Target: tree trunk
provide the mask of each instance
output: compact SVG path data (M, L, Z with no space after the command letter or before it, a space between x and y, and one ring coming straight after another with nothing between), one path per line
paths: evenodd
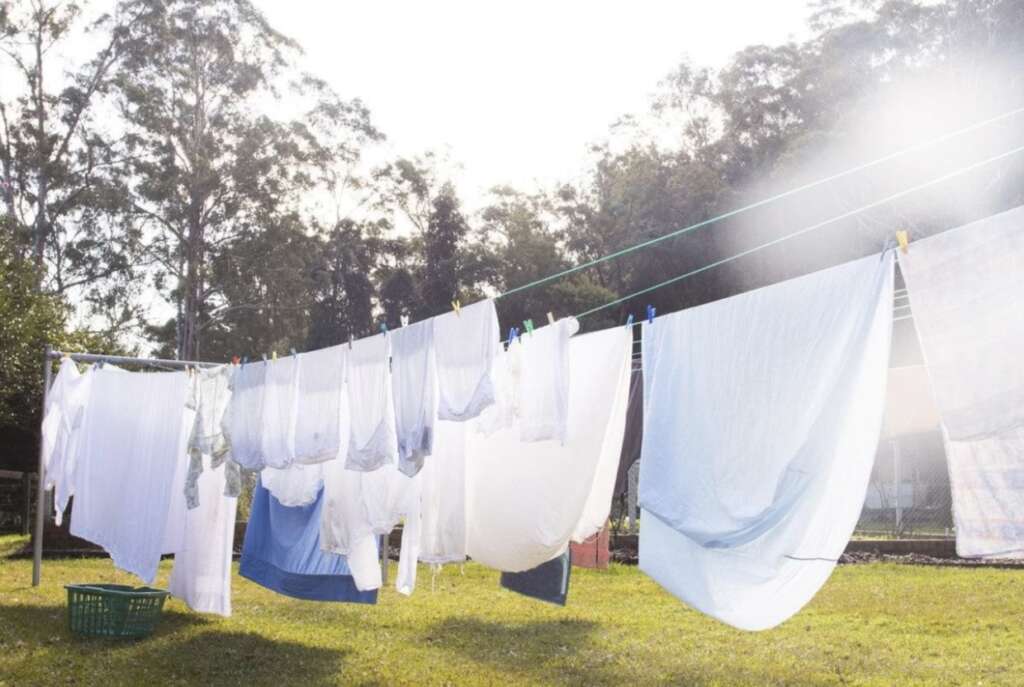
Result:
M38 282L41 286L44 280L44 262L45 248L49 230L47 215L48 185L48 166L49 152L45 132L45 106L43 76L43 49L44 13L40 6L37 15L38 26L35 36L35 50L36 56L35 75L36 135L36 143L38 159L36 213L33 246L33 257L37 270Z
M203 288L202 279L204 254L203 245L203 228L196 212L190 221L186 247L186 263L182 318L182 329L179 353L179 359L196 360L200 355L199 334L199 320L202 307L202 299Z

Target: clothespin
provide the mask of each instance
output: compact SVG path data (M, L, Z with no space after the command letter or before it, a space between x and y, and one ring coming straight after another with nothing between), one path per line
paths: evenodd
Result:
M353 342L354 338L352 334L350 333L348 344L350 350L351 349L353 348Z
M460 300L456 299L450 302L456 315L459 316L461 313L461 304Z
M295 348L293 346L291 349L290 347L290 352L293 357L297 357L297 353Z
M277 352L275 351L273 351L271 355L272 357L272 361L276 362L277 360Z
M899 246L900 250L903 254L907 254L908 250L909 239L909 235L908 231L904 230L900 230L896 232L896 239Z
M244 367L249 361L249 360L248 356L243 356L241 362L241 366Z
M514 326L510 328L508 336L507 345L511 345L516 337L517 330Z
M528 319L523 322L526 332L532 335L534 328L534 324L532 319Z
M552 325L555 324L555 319L552 312L549 311L547 314L548 323Z
M381 333L386 335L388 331L387 325L385 322L381 322L380 327L380 329Z
M646 313L647 319L649 324L652 323L654 318L656 314L656 308L648 304L646 307Z
M231 362L232 365L238 365L241 361L240 357L236 355L232 357Z
M634 316L631 312L627 317L626 328L632 327L634 322Z
M268 356L267 358L267 354L263 353L265 354L262 354L262 360L265 362L267 362Z
M402 327L405 327L409 325L409 316L407 315L401 315L400 318L400 322Z

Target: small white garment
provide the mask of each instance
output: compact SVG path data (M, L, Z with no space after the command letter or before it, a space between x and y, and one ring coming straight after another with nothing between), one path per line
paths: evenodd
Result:
M169 583L169 594L181 599L194 611L231 616L231 570L237 499L224 496L227 465L223 462L214 468L209 457L202 457L206 463L197 483L199 506L188 511L185 517L183 546L175 555Z
M234 462L247 470L261 470L266 464L262 445L264 394L268 363L264 362L244 363L237 368L232 378L231 388L232 394L224 419L222 429L228 441Z
M523 441L517 424L488 435L470 430L467 437L466 480L466 523L468 555L477 562L507 572L521 572L533 568L563 553L575 533L602 527L611 506L611 491L603 478L601 488L606 490L601 511L589 503L602 464L616 465L624 434L630 377L632 336L625 326L571 338L569 354L570 379L566 441Z
M295 464L284 468L265 467L260 477L263 486L283 505L289 507L299 507L314 503L323 485L323 464L309 465Z
M80 429L92 379L92 368L87 369L85 373L80 373L75 362L65 358L50 390L42 428L43 456L46 488L54 490L55 523L60 526L70 498L74 493L74 482L76 459L80 444Z
M429 319L397 329L391 333L392 383L400 470L407 475L415 475L422 467L425 458L432 453L434 427L437 417L437 387L433 340L433 324Z
M264 385L263 410L263 424L261 438L263 455L266 466L280 469L288 467L294 462L299 363L296 356L287 356L268 361Z
M466 561L466 444L467 422L439 421L436 426L434 451L419 474L421 493L419 560L431 564L460 563Z
M501 347L499 325L493 300L484 300L461 308L459 312L449 312L432 319L439 394L438 413L441 420L465 421L476 417L495 400L492 373L494 359Z
M891 251L643 323L644 435L640 473L640 568L665 588L693 608L741 629L760 630L780 624L801 609L827 580L853 531L862 508L881 428L892 325L893 257Z
M228 364L212 368L198 370L198 382L196 386L196 398L194 404L196 412L192 433L189 442L189 451L191 455L205 455L213 457L213 465L219 465L230 449L222 427L224 418L231 396L230 390L233 367Z
M521 370L518 382L520 387L516 397L519 401L519 418L520 436L523 441L539 441L552 439L565 442L567 427L570 377L569 352L570 339L579 329L578 320L569 317L521 336Z
M900 260L934 398L942 421L952 489L958 555L965 557L1024 557L1024 290L1024 206L914 242Z
M311 464L336 459L342 446L341 440L340 409L343 401L347 355L347 345L339 345L314 351L298 354L299 364L298 397L295 427L295 459L296 463Z
M387 536L404 519L396 587L401 594L410 595L415 588L416 566L419 552L421 483L419 474L411 477L401 472L396 464L389 464L373 472L359 473L362 484L361 500L365 506L367 516L374 533Z
M345 463L347 469L367 472L375 470L384 465L396 462L398 453L389 365L390 339L386 333L354 341L349 352L349 364L347 385L349 405L349 438L348 451Z
M117 567L135 574L147 583L154 581L167 533L181 524L168 523L172 496L183 502L182 483L174 479L185 460L188 429L185 413L189 390L189 377L185 372L162 373L132 373L106 367L92 373L93 379L80 430L82 443L77 458L71 532L108 550Z

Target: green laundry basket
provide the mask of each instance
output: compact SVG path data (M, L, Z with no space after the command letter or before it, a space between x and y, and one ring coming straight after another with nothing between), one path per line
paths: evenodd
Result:
M79 635L123 638L139 638L149 635L159 621L168 592L153 588L111 584L92 584L88 585L65 585L68 592L68 618L70 631Z

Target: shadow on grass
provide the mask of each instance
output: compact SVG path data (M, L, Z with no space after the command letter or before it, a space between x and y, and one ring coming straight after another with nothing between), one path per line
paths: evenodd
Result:
M0 606L0 635L0 646L6 641L18 648L28 649L26 655L12 664L11 684L33 684L42 675L55 682L71 682L84 684L131 685L178 683L183 684L264 686L336 684L342 676L346 652L268 638L256 633L227 630L216 620L209 620L196 614L166 611L152 636L139 640L80 637L71 633L67 626L66 608L62 606Z

